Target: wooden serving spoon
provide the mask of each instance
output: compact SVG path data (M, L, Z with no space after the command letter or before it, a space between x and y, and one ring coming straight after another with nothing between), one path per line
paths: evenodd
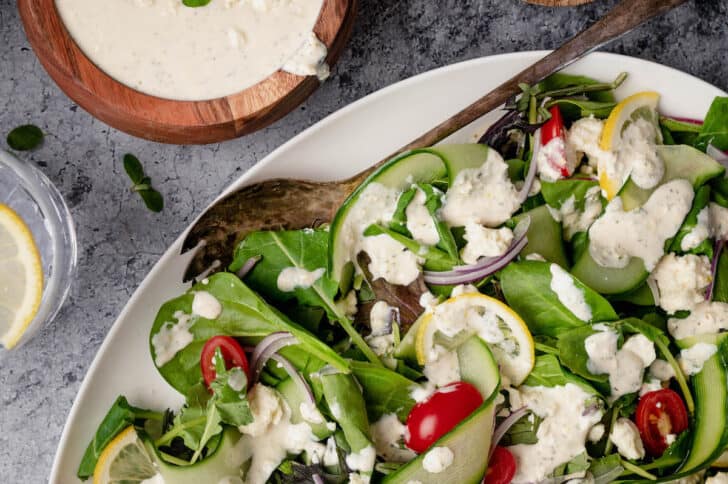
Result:
M274 179L250 185L235 192L211 206L190 229L183 243L183 252L199 247L185 273L185 281L193 279L199 275L226 268L231 260L236 243L253 230L299 229L330 221L347 196L372 172L393 156L408 150L433 145L501 105L520 92L519 83L535 84L604 44L631 30L644 22L681 4L687 0L623 0L600 20L568 41L558 49L524 70L475 102L378 163L349 179L331 182L321 182L290 179Z

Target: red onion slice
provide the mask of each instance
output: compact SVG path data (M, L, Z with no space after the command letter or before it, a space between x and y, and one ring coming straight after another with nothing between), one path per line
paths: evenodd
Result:
M502 438L513 425L528 413L528 408L524 406L514 411L505 419L498 426L494 431L490 450L489 454L489 458Z
M325 484L325 482L323 478L319 475L317 474L313 474L312 477L313 482L316 484Z
M264 338L256 347L251 357L250 364L252 371L252 380L253 384L258 381L260 374L268 360L278 351L283 347L298 343L298 341L290 332L275 332Z
M529 169L524 180L524 184L518 194L519 205L525 202L528 197L536 177L537 161L538 153L541 147L541 130L539 127L534 134L534 145L531 160L529 165Z
M248 259L243 265L237 272L236 275L242 280L253 268L262 258L262 256L258 255Z
M496 257L482 258L475 264L464 266L456 266L450 271L434 272L436 271L424 271L424 279L426 283L434 285L453 285L479 281L485 277L495 272L506 265L518 255L528 242L526 235L530 224L530 218L527 217L520 222L514 230L514 239L510 247L503 255Z
M713 258L711 262L711 272L712 276L710 285L708 287L705 294L705 300L710 301L712 300L717 274L718 263L720 258L720 256L725 244L725 239L718 239L715 244Z
M316 403L314 395L310 387L306 381L289 360L277 354L273 354L271 358L283 367L290 377L296 384L307 399L309 404L315 407Z

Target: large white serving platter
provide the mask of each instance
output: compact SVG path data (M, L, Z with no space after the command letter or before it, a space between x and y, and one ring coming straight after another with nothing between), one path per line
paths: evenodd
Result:
M347 177L365 168L453 114L543 56L547 52L525 52L481 58L437 69L400 82L368 96L340 110L302 133L273 152L230 186L221 196L248 184L276 177L288 177L321 180L332 180ZM109 407L118 395L124 394L133 405L159 409L181 406L182 398L159 375L149 354L148 334L157 311L163 302L180 294L188 287L182 283L182 276L190 255L179 255L184 233L167 251L140 285L111 329L89 369L66 423L53 464L50 482L64 484L79 482L75 474L84 450ZM714 97L727 94L692 76L664 66L635 58L596 52L567 70L610 81L621 71L629 72L629 77L617 93L622 96L642 90L654 90L662 93L661 110L664 114L702 119ZM494 113L454 135L450 141L474 141L498 114Z

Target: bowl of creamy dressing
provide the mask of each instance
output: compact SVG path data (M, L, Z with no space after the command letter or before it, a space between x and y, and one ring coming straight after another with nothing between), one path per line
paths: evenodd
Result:
M178 0L20 0L19 6L29 39L46 70L67 94L92 114L115 127L131 134L160 141L187 143L220 141L258 129L283 116L303 101L330 74L330 66L336 59L350 34L355 2L348 0L211 0L205 6L189 7Z

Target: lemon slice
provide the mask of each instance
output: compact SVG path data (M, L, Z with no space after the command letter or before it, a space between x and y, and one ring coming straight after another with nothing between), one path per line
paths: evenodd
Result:
M639 119L644 119L653 124L657 127L658 119L657 108L660 97L659 93L651 91L637 93L626 98L615 106L606 121L600 139L600 148L605 151L616 152L621 147L622 134L628 125ZM598 166L598 175L600 187L609 201L614 198L625 181L621 174L614 173L613 167Z
M132 425L124 430L105 447L98 460L94 470L93 484L128 483L140 483L157 475L157 471L144 445Z
M42 297L43 285L43 273L40 255L30 230L18 214L6 205L0 203L0 343L8 349L12 348L17 344L38 311Z
M468 293L449 299L436 307L433 313L425 315L419 325L415 340L415 349L418 362L423 366L433 358L431 351L437 343L437 333L443 328L451 327L466 334L478 334L489 346L500 367L501 373L515 386L520 385L526 378L532 369L535 361L535 349L532 336L527 326L517 313L501 301L479 293Z

